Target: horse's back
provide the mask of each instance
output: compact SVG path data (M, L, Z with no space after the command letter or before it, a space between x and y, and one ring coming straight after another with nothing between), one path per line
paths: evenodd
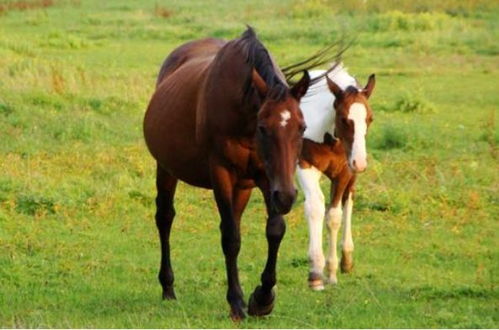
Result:
M190 60L214 55L226 42L220 39L210 38L197 40L186 43L180 46L170 53L162 64L157 80L156 85L159 86L163 79L182 65Z
M188 183L198 186L210 188L210 183L207 166L206 152L196 141L196 110L199 97L199 93L206 72L215 55L222 44L218 39L205 39L199 41L186 44L178 48L168 57L163 65L158 78L158 85L149 104L144 120L144 133L147 145L151 153L160 165L172 175Z
M326 132L333 133L335 132L329 132L331 124L334 119L334 112L333 108L334 96L328 89L326 79L322 78L310 88L300 102L300 107L302 111L307 128L304 133L304 138L306 138L319 143L323 142L324 134ZM312 79L324 73L324 70L316 70L309 72Z
M319 143L323 142L324 134L328 133L334 136L334 129L335 111L333 107L335 97L328 87L327 82L324 76L312 86L308 90L306 95L301 100L300 105L307 127L303 137ZM344 66L340 62L332 71L328 73L328 77L338 85L343 90L350 86L357 86L356 79L349 74ZM325 70L314 70L310 72L311 79L318 77L326 72Z

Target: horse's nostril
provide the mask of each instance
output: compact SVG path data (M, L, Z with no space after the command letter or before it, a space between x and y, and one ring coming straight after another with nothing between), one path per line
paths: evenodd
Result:
M354 168L358 167L356 165L356 160L353 160L352 164Z

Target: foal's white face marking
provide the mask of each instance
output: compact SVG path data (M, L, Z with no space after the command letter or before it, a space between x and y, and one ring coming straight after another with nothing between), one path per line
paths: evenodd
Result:
M365 138L367 131L366 116L367 118L367 110L364 104L356 102L351 105L349 111L348 118L354 122L354 135L351 153L349 160L350 167L358 171L362 171L366 169L367 163L366 142Z
M283 127L287 126L288 121L291 117L291 113L287 110L285 110L280 113L281 117L280 125Z

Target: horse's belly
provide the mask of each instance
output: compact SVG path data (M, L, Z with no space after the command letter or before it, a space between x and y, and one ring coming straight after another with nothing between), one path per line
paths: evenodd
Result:
M170 157L167 156L160 159L157 158L159 165L166 170L173 176L182 181L194 186L210 189L212 188L209 172L207 160L194 158L180 157L176 153L172 152Z
M147 138L149 150L160 166L173 176L189 184L200 187L211 188L211 185L207 159L202 155L205 154L196 148L195 144L195 140L193 136L189 138L180 132L172 129L161 132L160 138L156 139L152 137Z

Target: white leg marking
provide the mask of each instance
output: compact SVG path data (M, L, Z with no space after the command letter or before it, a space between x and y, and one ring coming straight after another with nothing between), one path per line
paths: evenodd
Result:
M333 284L337 284L337 277L336 275L338 267L337 244L337 240L338 234L341 224L342 211L341 206L341 200L338 205L334 207L333 206L328 209L326 217L326 222L328 230L329 242L329 248L327 260L328 278L329 282Z
M309 249L310 271L316 274L322 275L325 262L322 247L322 231L324 215L325 211L324 196L320 187L319 181L322 174L320 171L313 167L306 169L302 169L298 167L297 174L299 183L304 192L305 198L305 215L307 219L309 230Z
M349 193L348 198L345 203L344 207L343 218L344 226L342 246L342 252L353 252L354 248L354 245L352 237L352 216L353 204L352 193Z
M287 126L288 121L291 117L291 113L287 110L285 110L280 113L281 117L280 125L283 127Z
M350 166L355 169L359 171L365 170L367 163L366 142L365 138L367 131L367 126L366 121L367 111L365 105L361 103L356 102L350 106L348 118L354 122L354 137L353 141L351 154L349 158ZM355 166L353 163L355 160Z

